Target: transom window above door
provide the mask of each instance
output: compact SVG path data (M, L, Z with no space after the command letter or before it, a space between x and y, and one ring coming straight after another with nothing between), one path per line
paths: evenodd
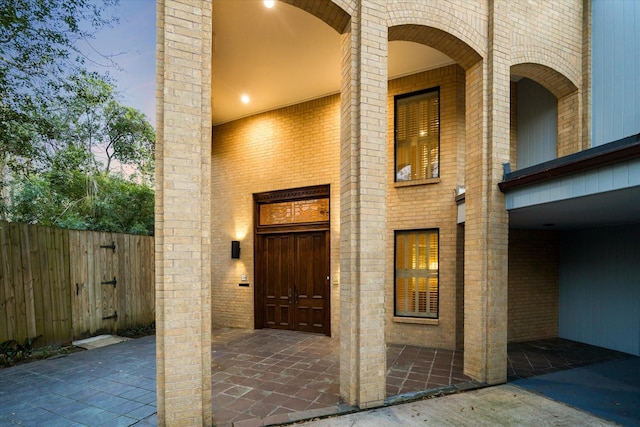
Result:
M440 150L440 129L439 88L419 92L395 97L395 182L419 180L439 177Z
M263 204L259 206L259 226L270 225L320 222L329 222L329 198L318 199L287 201L268 204Z

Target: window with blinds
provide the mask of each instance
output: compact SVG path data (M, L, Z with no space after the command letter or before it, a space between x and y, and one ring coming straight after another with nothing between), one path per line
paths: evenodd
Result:
M439 177L439 141L440 137L439 100L439 89L430 89L430 90L408 95L396 96L395 101L395 181L407 181Z
M438 304L439 282L438 270L439 258L439 230L419 230L417 231L396 231L395 236L395 315L402 317L413 317L438 318Z

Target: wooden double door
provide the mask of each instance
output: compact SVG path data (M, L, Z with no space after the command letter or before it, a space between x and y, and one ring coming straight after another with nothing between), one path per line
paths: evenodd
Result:
M330 335L329 282L329 231L308 231L258 235L258 241L256 258L258 270L257 284L258 299L256 322L258 327L294 330L319 333Z

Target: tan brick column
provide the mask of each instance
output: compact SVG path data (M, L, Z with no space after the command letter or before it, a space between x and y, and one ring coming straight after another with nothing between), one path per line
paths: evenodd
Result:
M210 237L211 227L210 206L211 152L210 91L211 69L211 0L157 0L157 121L156 172L156 343L158 424L162 426L212 426L211 378Z
M381 405L385 399L386 379L384 304L386 236L386 140L387 52L386 1L362 0L358 11L352 15L350 31L342 38L341 149L341 333L341 394L349 404L367 408Z
M583 139L582 134L583 129L582 110L582 101L584 98L580 91L576 90L559 99L557 104L558 108L558 117L557 122L558 126L557 145L557 157L562 157L582 150Z
M467 70L466 88L466 135L467 139L466 164L465 276L464 373L479 381L494 384L506 381L507 367L507 333L508 217L505 209L504 198L497 186L502 176L502 162L509 162L510 114L510 69L508 61L509 41L507 9L501 0L491 2L489 21L489 52L487 61L477 63Z

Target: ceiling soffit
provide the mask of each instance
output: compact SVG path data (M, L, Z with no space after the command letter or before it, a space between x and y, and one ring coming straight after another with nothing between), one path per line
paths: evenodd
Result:
M275 8L267 9L261 1L213 0L212 108L212 123L216 125L263 112L338 93L341 86L341 33L348 27L349 15L333 3L287 0L276 2ZM390 79L455 63L446 53L447 49L454 51L461 42L442 38L441 50L436 50L426 45L422 39L411 40L406 38L401 41L390 39L388 73ZM468 54L457 61L463 66L473 60L473 55ZM243 104L239 99L244 93L251 97L250 104Z

